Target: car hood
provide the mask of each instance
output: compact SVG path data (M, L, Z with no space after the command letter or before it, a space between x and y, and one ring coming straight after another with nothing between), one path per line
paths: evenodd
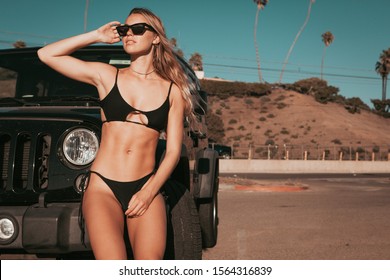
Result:
M68 119L83 121L99 122L101 121L100 112L100 107L96 106L91 107L65 106L26 106L24 107L0 107L0 119L63 119L61 120Z

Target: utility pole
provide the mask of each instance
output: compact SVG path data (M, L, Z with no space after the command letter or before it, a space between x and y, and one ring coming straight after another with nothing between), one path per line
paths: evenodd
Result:
M84 15L84 32L88 31L87 30L88 13L89 1L89 0L86 0L86 3Z

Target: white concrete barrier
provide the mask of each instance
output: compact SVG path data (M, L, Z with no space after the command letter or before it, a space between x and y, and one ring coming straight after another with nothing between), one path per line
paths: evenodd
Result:
M390 161L332 161L310 160L256 160L234 159L227 160L223 159L220 159L219 164L219 169L220 173L303 173L350 173L354 174L369 173L390 173Z

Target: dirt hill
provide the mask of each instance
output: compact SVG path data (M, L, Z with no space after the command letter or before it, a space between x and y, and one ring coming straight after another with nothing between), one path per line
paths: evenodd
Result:
M360 113L350 114L343 105L334 103L322 104L316 101L312 96L300 94L295 92L278 89L273 91L270 95L259 97L231 97L222 100L216 97L210 97L209 101L213 112L223 119L225 135L223 140L224 144L233 146L237 151L241 150L244 155L249 146L258 147L272 145L281 147L285 145L296 146L327 147L349 147L355 150L362 149L379 150L388 152L390 148L390 120L379 116L371 112L362 110Z

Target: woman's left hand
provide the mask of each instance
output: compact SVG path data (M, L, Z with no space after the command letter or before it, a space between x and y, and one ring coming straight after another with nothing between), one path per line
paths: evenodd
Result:
M112 44L116 43L120 41L120 37L115 27L121 23L118 21L112 21L102 26L96 30L99 37L99 41L102 43Z
M125 213L126 216L131 217L137 217L141 216L145 213L152 201L154 197L150 192L144 189L142 189L133 195L128 205L128 209Z

